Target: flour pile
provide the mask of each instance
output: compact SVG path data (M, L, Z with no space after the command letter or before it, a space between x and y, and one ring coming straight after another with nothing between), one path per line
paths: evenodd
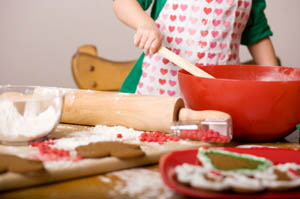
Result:
M116 176L119 180L115 182L114 186L114 190L110 191L111 198L119 198L119 194L124 195L124 198L147 199L156 199L158 195L160 199L168 199L175 198L175 193L170 190L167 186L165 186L162 180L158 171L154 171L145 169L128 169L130 170L125 170L108 173L107 177L103 176L99 176L99 179L103 182L107 184L112 183L109 176Z
M31 98L33 99L22 99L17 101L11 100L0 100L0 136L2 140L13 141L27 141L32 139L41 137L45 135L51 131L55 126L59 119L61 112L61 110L56 107L51 100L52 99L46 100L37 99Z

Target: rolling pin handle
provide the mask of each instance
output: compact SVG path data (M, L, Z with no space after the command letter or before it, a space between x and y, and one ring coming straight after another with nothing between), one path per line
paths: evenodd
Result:
M196 111L188 108L181 108L179 112L179 121L202 121L206 119L231 119L231 117L230 115L226 113L221 111L209 110Z

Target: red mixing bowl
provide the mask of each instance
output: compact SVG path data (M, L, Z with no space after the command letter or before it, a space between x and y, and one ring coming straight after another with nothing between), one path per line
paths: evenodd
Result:
M233 139L237 141L252 141L256 142L269 141L273 141L284 137L295 130L296 124L300 123L300 68L269 66L245 65L213 65L199 67L213 76L217 79L202 78L194 76L182 69L178 72L179 84L183 97L188 107L197 110L218 110L226 112L232 116L233 124Z

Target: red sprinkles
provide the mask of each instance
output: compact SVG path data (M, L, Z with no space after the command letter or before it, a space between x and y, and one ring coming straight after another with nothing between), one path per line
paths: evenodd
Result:
M222 135L218 132L210 129L209 130L197 129L195 130L182 130L179 136L182 139L201 140L199 141L209 142L224 143L229 141L228 138L228 137Z
M165 143L167 141L179 141L179 138L176 136L169 135L165 133L163 133L159 131L156 131L152 132L143 132L140 136L139 140L143 142L155 142L161 144Z
M288 168L288 171L294 175L295 176L300 177L300 176L296 170L292 168Z
M210 170L210 173L214 175L219 177L223 176L221 172L213 170Z
M197 130L182 130L180 134L177 136L170 135L159 131L149 132L144 132L140 135L139 140L143 142L155 142L161 144L162 144L168 141L173 141L177 142L181 139L185 139L196 140L200 141L209 142L224 143L229 141L227 137L220 134L219 132L211 130L195 129Z
M33 155L33 158L36 159L43 161L53 161L62 160L77 161L82 159L82 157L78 156L74 158L75 157L71 157L70 152L70 151L62 149L54 148L56 147L51 147L51 145L54 145L54 141L50 139L40 142L32 142L31 141L30 146L35 147L37 147L39 151L39 154Z
M213 142L223 143L229 141L227 137L220 134L219 132L211 130L195 129L197 130L182 130L180 134L177 136L160 132L161 131L147 132L143 132L138 139L142 142L155 142L161 145L168 141L172 141L177 142L181 139L200 140L198 141ZM30 146L38 148L39 154L32 155L32 158L37 159L43 161L56 161L60 160L77 161L83 158L80 156L72 157L69 151L64 149L60 149L53 147L54 143L53 139L49 139L41 142L30 142ZM119 133L115 136L120 139L124 136L120 133ZM295 173L292 170L291 172Z

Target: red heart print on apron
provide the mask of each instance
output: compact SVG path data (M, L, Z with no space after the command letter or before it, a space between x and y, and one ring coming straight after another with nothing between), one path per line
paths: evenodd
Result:
M242 33L248 20L252 2L252 0L168 0L165 5L156 21L157 25L164 36L163 45L185 59L196 65L229 64L239 64L239 49ZM145 95L166 96L181 96L178 81L177 72L179 67L157 54L149 54L144 57L142 68L142 75L137 87L136 93Z

